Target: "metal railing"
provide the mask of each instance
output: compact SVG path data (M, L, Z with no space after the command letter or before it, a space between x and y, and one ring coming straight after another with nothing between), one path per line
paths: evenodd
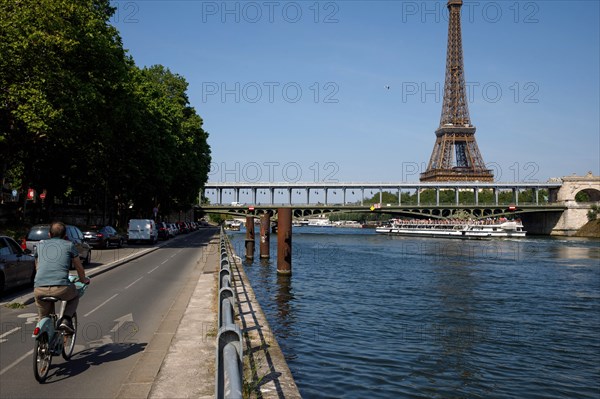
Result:
M222 227L220 237L220 260L219 283L218 328L216 355L216 382L215 395L217 399L242 399L243 355L242 336L240 328L234 323L235 307L235 295L232 285L232 273L230 263L230 256L227 245L228 240Z

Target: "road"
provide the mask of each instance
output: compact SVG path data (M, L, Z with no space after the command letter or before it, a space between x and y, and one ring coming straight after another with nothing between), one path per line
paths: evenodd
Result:
M32 341L31 334L37 320L35 303L20 309L14 309L4 306L0 307L0 397L77 397L84 398L115 397L150 340L173 304L194 268L204 266L202 261L206 254L202 250L214 233L215 229L205 229L167 241L158 249L94 277L78 306L79 332L73 357L68 363L59 356L54 357L46 384L38 384L33 375ZM88 270L138 251L141 247L97 251Z

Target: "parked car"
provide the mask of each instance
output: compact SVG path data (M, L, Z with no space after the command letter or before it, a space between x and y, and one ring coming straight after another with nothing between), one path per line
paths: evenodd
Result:
M158 231L158 239L165 240L169 239L170 237L168 224L164 222L159 222L157 223Z
M79 254L79 257L84 265L88 265L90 263L92 250L91 246L85 242L83 234L78 227L71 225L66 225L66 235L65 239L71 241L74 245ZM25 239L25 243L26 249L30 250L33 254L39 241L49 239L49 233L50 225L48 224L34 226L30 229Z
M174 223L168 223L170 237L174 237L178 235L179 234L179 230L176 224Z
M6 236L0 236L0 294L4 289L26 284L32 284L35 276L35 261L29 250L23 250L15 240Z
M188 233L190 232L189 227L188 227L186 222L177 222L177 226L179 230L179 232L183 234Z
M145 242L156 243L158 239L158 230L156 224L153 220L149 219L130 219L128 227L128 236L127 240L128 244L135 242L139 242L143 241Z
M95 248L107 248L111 245L121 248L125 240L125 238L120 234L111 226L90 226L83 229L82 230L85 240L88 244Z

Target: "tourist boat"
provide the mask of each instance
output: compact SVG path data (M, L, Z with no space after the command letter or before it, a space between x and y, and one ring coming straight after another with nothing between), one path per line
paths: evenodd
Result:
M328 218L317 218L313 219L308 219L308 226L313 227L327 227L332 226L332 225Z
M241 224L243 224L240 221L236 220L229 220L225 222L225 229L227 229L233 231L240 231Z
M339 222L335 222L332 224L336 227L345 228L362 228L363 226L362 224L357 222L358 221L337 221Z
M376 233L395 235L428 237L477 239L525 237L526 233L520 220L512 221L503 218L498 220L465 221L457 220L440 221L422 220L410 220L392 219L388 225L376 228Z

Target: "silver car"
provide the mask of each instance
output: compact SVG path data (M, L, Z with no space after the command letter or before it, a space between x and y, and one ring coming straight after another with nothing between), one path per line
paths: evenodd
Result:
M35 274L35 261L29 250L23 250L15 240L6 236L0 236L0 294L4 289L26 284L32 284Z
M83 234L80 229L75 226L70 225L66 225L66 239L73 242L79 254L79 257L84 265L88 265L91 260L91 246L87 243L85 241ZM26 237L26 248L33 253L35 250L39 241L49 239L49 232L50 224L45 224L43 225L37 225L32 227L29 231Z

